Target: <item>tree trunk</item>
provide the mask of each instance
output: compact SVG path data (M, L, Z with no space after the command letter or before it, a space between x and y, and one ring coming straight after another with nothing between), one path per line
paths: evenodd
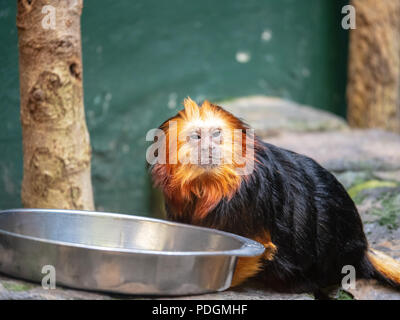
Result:
M22 187L22 203L26 207L94 210L91 180L91 152L89 136L85 120L83 101L80 20L82 8L82 0L18 0L17 24L18 30L21 109L21 118L23 138L24 168ZM49 24L53 12L55 16L55 28Z
M352 4L356 10L356 29L350 31L349 64L349 69L347 93L348 105L348 118L350 125L357 127L375 127L387 129L393 131L400 132L400 0L353 0Z

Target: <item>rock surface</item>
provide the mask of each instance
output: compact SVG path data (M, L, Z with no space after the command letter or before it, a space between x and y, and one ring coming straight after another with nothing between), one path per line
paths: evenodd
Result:
M255 129L257 134L263 138L283 132L316 132L347 129L347 124L343 119L328 112L312 108L308 106L300 105L294 102L273 97L257 96L252 96L233 100L223 101L218 104L238 117L243 119Z
M312 157L335 174L338 179L345 187L356 203L363 221L366 234L372 247L388 254L400 261L400 135L377 130L350 130L343 121L336 116L275 98L257 97L249 97L225 103L234 114L239 115L255 128L257 133L267 141L274 144ZM54 290L43 290L40 285L0 276L0 299L148 299L152 297L136 297L118 296L67 289L59 287ZM246 299L263 299L270 300L293 299L314 299L310 294L282 294L270 291L255 281L250 281L240 287L222 292L196 296L174 297L174 299L221 299L225 300ZM400 293L381 285L375 281L357 280L356 290L348 290L355 299L400 299ZM342 292L338 299L352 298Z
M106 300L112 299L110 296L101 294L69 289L60 287L48 290L44 289L38 284L12 278L10 278L4 275L0 275L0 300Z
M184 297L176 297L173 299L185 300L189 299L208 300L314 300L313 296L309 294L295 294L279 293L269 290L264 287L260 283L253 279L242 285L236 288L228 290L221 292L192 296Z
M200 300L310 300L314 298L308 294L283 294L270 291L264 288L257 283L253 282L241 287L236 288L233 290L228 290L221 292L198 295L184 296L164 297L133 296L108 294L71 289L59 286L55 289L48 290L44 289L38 284L15 279L0 274L0 300L90 300L130 299L164 299L189 300L193 299Z
M342 131L316 132L306 132L296 133L286 132L274 137L264 139L268 142L293 151L307 155L314 159L327 169L333 171L356 171L367 170L392 171L400 169L400 135L379 130L344 130Z

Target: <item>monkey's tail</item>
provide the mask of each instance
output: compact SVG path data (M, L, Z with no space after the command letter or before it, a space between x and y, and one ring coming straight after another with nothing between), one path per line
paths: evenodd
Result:
M400 291L400 262L385 254L379 251L369 248L366 257L370 266L368 274L365 274L366 278L372 278L389 285Z

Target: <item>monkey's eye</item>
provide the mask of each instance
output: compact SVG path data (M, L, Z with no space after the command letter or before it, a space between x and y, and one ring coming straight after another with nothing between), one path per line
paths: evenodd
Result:
M214 137L215 138L220 136L221 132L220 130L217 130L212 133L212 137Z
M190 139L194 140L198 140L202 138L201 137L199 134L195 133L194 133L190 135Z

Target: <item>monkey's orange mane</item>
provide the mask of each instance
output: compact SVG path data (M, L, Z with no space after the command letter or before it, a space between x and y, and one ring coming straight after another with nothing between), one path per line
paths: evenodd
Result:
M247 176L238 174L238 170L242 165L235 162L221 164L211 170L207 170L194 164L188 163L183 164L178 161L185 151L185 140L171 138L176 131L179 136L184 136L189 127L194 124L209 123L215 123L225 131L240 130L242 139L232 139L231 144L226 145L233 150L240 150L243 156L246 152L246 132L247 126L241 121L225 110L206 101L200 107L188 97L184 102L184 110L179 111L177 115L169 119L159 127L165 132L165 146L172 146L172 148L166 147L166 164L157 163L153 166L152 173L155 185L162 188L167 202L174 214L179 215L187 210L191 210L194 220L203 218L224 198L230 200L242 182ZM255 159L246 159L253 161Z

